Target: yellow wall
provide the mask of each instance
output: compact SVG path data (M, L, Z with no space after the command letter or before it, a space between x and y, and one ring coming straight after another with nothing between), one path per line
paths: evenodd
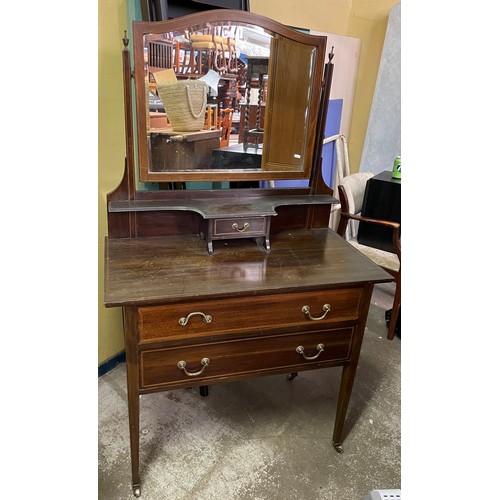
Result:
M108 192L113 190L121 180L125 153L123 99L121 57L123 31L127 25L127 0L99 0L99 203L98 207L99 263L99 316L99 345L98 360L99 364L124 349L123 341L121 311L115 308L106 310L103 306L103 274L104 238L107 233L105 196ZM252 12L264 15L288 25L361 38L361 52L354 100L353 117L350 130L349 151L352 172L358 172L385 34L390 9L399 0L250 0L250 8Z
M255 13L267 16L284 24L291 26L319 31L328 32L347 36L352 0L277 0L273 1L267 0L250 0L250 10Z
M278 0L274 1L264 0L250 0L250 7L252 12L268 16L284 24L359 38L361 42L361 51L354 99L353 114L349 137L349 155L351 172L358 172L362 154L363 147L377 75L390 10L400 0Z
M98 157L99 166L98 187L98 255L99 260L98 322L99 339L98 346L98 360L99 364L122 350L124 346L122 328L121 312L119 308L106 309L103 305L103 285L104 239L107 234L106 201L106 194L116 188L122 178L124 165L125 149L124 113L121 56L123 32L127 27L127 0L98 0L98 35L99 39L98 56Z
M348 32L343 34L361 39L361 51L356 85L352 120L349 138L349 155L351 172L358 172L360 164L368 122L377 76L390 10L400 0L353 0Z

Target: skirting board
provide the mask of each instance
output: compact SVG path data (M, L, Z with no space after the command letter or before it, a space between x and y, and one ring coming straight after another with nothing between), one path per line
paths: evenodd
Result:
M105 361L98 366L98 378L107 373L121 363L125 361L125 351L121 351L115 355Z

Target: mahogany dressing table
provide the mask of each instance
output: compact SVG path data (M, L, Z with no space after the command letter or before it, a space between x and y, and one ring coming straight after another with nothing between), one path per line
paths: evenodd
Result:
M123 180L108 197L108 235L105 246L105 306L123 308L127 374L128 401L133 494L140 497L139 426L139 397L145 394L196 386L202 386L279 373L296 375L300 371L338 366L343 368L333 434L333 446L342 453L342 432L358 361L374 284L392 281L392 277L358 252L328 227L331 208L339 204L321 177L321 151L328 98L333 68L331 57L325 66L325 38L303 34L261 16L240 11L214 10L165 22L134 22L134 72L131 67L127 38L123 55L127 149ZM204 27L217 25L250 29L269 38L269 75L261 168L220 170L212 168L158 168L151 160L145 89L150 76L144 54L150 34L174 40L178 32L203 32ZM133 125L132 76L135 80L139 180L145 184L163 182L171 186L190 181L244 181L309 178L308 188L205 189L138 189ZM286 62L293 54L301 71L296 76ZM225 229L224 237L214 231L216 227ZM294 95L297 109L289 109Z

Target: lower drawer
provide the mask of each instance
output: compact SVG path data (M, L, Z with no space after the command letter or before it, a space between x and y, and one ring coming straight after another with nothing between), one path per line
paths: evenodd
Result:
M256 372L263 372L286 368L297 371L302 367L309 365L316 367L335 361L346 361L350 357L354 326L325 331L264 337L234 341L197 345L190 347L145 350L140 352L140 387L144 389L170 385L179 385L192 381L214 380Z

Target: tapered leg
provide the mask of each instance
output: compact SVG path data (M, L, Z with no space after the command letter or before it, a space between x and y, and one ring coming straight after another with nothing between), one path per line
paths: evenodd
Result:
M135 327L136 321L136 308L125 308L125 344L126 350L127 384L128 406L129 420L130 446L132 477L132 484L133 492L136 497L140 496L141 492L140 487L139 464L139 417L140 413L139 400L138 356L136 338L136 331Z
M342 444L342 432L354 381L356 370L356 363L352 364L352 363L343 367L340 390L337 405L336 416L332 441L335 448L339 453L343 453Z
M129 419L130 441L131 460L132 472L132 486L135 496L140 496L139 458L139 397L132 397L129 391Z
M336 416L332 441L337 452L342 453L342 433L349 402L357 369L362 342L373 288L374 284L369 284L364 287L363 297L360 302L359 311L359 322L355 327L352 345L350 361L343 368L340 388L337 406Z

